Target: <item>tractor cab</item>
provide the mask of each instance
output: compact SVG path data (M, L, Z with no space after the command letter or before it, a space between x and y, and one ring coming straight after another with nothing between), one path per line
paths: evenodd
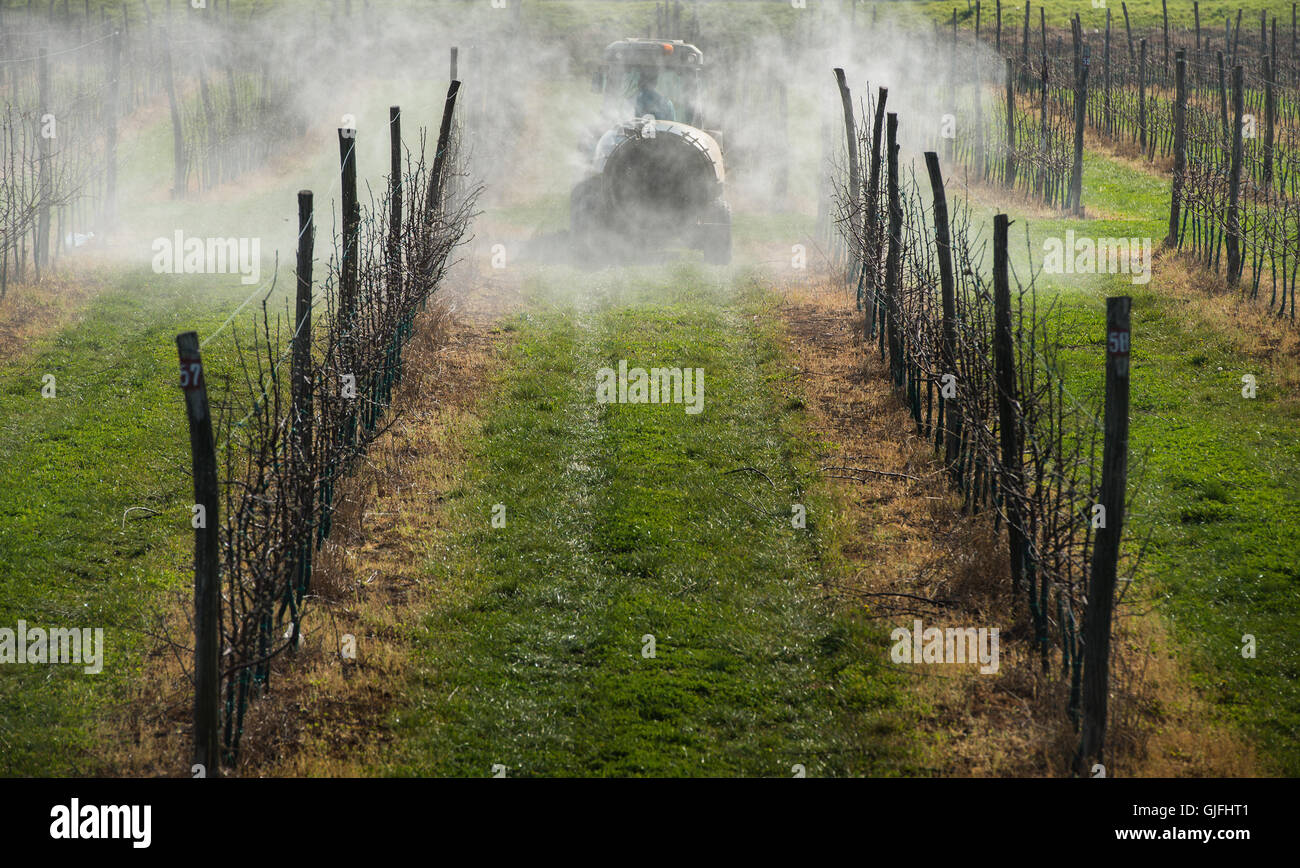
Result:
M603 97L601 115L584 138L584 177L573 189L570 205L571 235L576 249L587 260L606 258L612 250L639 255L654 247L667 247L678 241L703 252L706 263L727 264L731 257L731 211L725 196L726 173L719 132L703 128L709 110L704 101L704 64L700 49L682 42L633 37L607 45L592 85Z
M651 114L660 120L680 122L703 129L704 65L700 49L679 40L661 40L649 38L630 38L611 43L605 50L602 64L593 77L593 91L603 94L603 112L610 121L625 120Z

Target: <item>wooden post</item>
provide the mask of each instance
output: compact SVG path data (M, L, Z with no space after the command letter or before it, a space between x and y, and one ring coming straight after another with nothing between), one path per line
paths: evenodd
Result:
M1028 85L1029 67L1029 48L1031 13L1031 5L1030 0L1026 0L1025 5L1023 27L1023 37L1021 63L1021 68L1022 84L1027 87Z
M1147 125L1146 94L1146 71L1147 45L1146 38L1141 38L1140 43L1138 72L1139 90L1139 143L1145 155L1148 135Z
M458 80L458 46L451 46L450 51L450 80Z
M1186 119L1187 103L1185 50L1179 48L1175 55L1175 86L1173 175L1172 179L1169 230L1165 244L1170 247L1176 246L1178 242L1181 213L1181 199L1186 171Z
M1243 10L1239 8L1237 14L1236 24L1232 36L1232 65L1236 66L1238 61L1238 51L1242 16Z
M360 216L357 188L355 147L356 129L338 128L338 139L341 165L342 233L342 247L340 275L340 313L346 328L355 310L359 275L359 238Z
M1107 7L1103 55L1103 112L1104 118L1103 123L1107 136L1112 135L1113 129L1111 95L1111 67L1110 58L1111 36L1111 18L1110 9Z
M1265 123L1263 147L1263 181L1266 193L1271 189L1274 164L1274 132L1275 116L1274 67L1270 57L1266 54L1262 59L1262 69L1265 82Z
M1196 53L1194 59L1194 65L1197 75L1196 85L1199 88L1201 80L1201 31L1199 11L1199 0L1194 0L1194 17Z
M313 194L309 189L298 192L298 234L296 271L297 283L295 329L292 350L291 391L292 401L292 457L298 468L298 528L306 528L305 539L286 540L285 544L297 552L298 583L294 600L292 649L298 646L301 602L310 589L312 573L315 480L313 436L314 415L311 377L312 366L312 262L314 243Z
M871 163L865 208L866 214L865 231L867 235L867 244L865 250L869 265L863 264L866 270L868 303L870 312L868 329L873 329L879 312L877 303L878 289L877 282L879 263L878 241L879 237L878 216L879 192L881 168L880 158L888 90L884 87L879 87L873 122Z
M976 176L982 180L987 176L987 166L985 136L985 127L983 117L983 91L979 44L980 29L979 4L976 4L975 43L971 57L974 104L974 128L975 132L974 159L976 166Z
M1014 189L1017 169L1015 149L1016 145L1015 120L1016 115L1015 98L1014 62L1008 57L1005 65L1006 74L1006 111L1007 117L1006 128L1004 184L1009 189Z
M1082 167L1086 113L1087 82L1089 63L1089 50L1086 44L1082 47L1082 56L1077 75L1075 93L1075 121L1074 154L1070 180L1069 206L1073 208L1076 216L1083 216L1084 211L1081 199L1082 175ZM1080 31L1078 38L1082 39Z
M444 107L431 177L428 185L424 211L426 222L431 221L440 210L442 205L443 174L446 161L446 155L449 145L452 121L457 96L460 85L459 80L454 80L450 83Z
M956 378L956 308L954 275L951 254L950 228L945 189L937 153L925 152L925 160L932 188L937 258L940 272L942 305L942 375L952 374ZM945 464L955 474L960 450L962 412L958 401L950 400L943 403L944 425L944 448ZM1014 70L1014 61L1007 58L1008 74Z
M1041 42L1040 63L1040 116L1039 139L1039 154L1045 161L1048 155L1049 141L1049 121L1048 102L1049 68L1046 50L1045 10L1040 5ZM1043 191L1045 195L1049 194L1044 177Z
M395 298L402 286L401 238L403 213L402 146L399 106L390 106L390 193L388 247L388 293L390 298Z
M857 142L857 136L851 92L846 82L844 69L835 67L834 73L839 91L844 119L849 169L849 190L848 201L850 228L849 246L850 250L847 279L856 284L859 259L857 246L860 239L861 213L861 183Z
M1107 298L1107 348L1104 432L1100 525L1094 544L1083 629L1084 650L1082 738L1074 763L1076 775L1089 774L1093 762L1102 763L1107 712L1110 636L1121 538L1124 520L1128 444L1129 404L1130 316L1131 298L1124 296Z
M1127 10L1126 3L1122 3L1122 8L1124 16L1128 50L1128 65L1129 69L1133 69L1134 57L1134 46L1130 23L1129 15Z
M195 697L193 728L194 747L193 762L203 766L205 777L217 777L220 772L218 732L220 616L218 497L217 467L206 385L197 333L190 331L177 335L181 387L184 391L190 439L195 506L200 509L192 511L191 523L195 525L195 575L194 598L195 646L194 657Z
M902 212L899 193L897 129L897 113L888 113L887 118L887 141L889 232L886 266L886 290L888 298L888 321L891 371L896 388L902 388L904 368L902 356L901 290Z
M994 219L994 261L993 265L995 320L994 344L1002 471L1000 483L1007 526L1011 575L1014 591L1019 591L1023 581L1024 555L1024 539L1019 498L1023 487L1022 449L1018 413L1014 336L1012 332L1008 266L1008 236L1009 220L1007 214L997 214Z
M1233 130L1229 187L1229 204L1227 214L1227 253L1228 285L1235 286L1238 282L1242 265L1240 248L1241 232L1239 224L1239 207L1243 154L1242 130L1244 110L1243 77L1243 67L1237 64L1233 69L1233 111L1235 126Z
M1167 86L1169 70L1169 50L1170 46L1169 37L1169 28L1167 4L1167 0L1162 0L1163 28L1163 77L1163 81Z
M1223 147L1228 150L1231 146L1232 134L1229 118L1224 53L1220 50L1217 55L1221 117L1223 136Z

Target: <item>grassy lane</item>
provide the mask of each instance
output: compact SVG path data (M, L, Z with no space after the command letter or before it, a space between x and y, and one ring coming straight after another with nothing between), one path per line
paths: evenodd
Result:
M469 485L456 499L456 532L429 566L443 601L420 627L421 673L399 722L405 745L389 773L488 775L498 763L511 775L789 775L798 763L810 774L898 774L916 770L918 752L896 673L888 670L886 639L877 627L831 612L818 591L827 570L819 494L800 490L809 475L807 444L798 442L801 411L778 403L768 381L779 373L775 336L756 281L737 291L685 266L672 273L543 274L535 278L532 311L516 321L520 334L477 443ZM681 405L600 405L594 400L597 368L640 365L705 369L705 411L690 416ZM791 504L807 506L808 530L792 528ZM505 505L506 527L490 526L493 504ZM643 656L647 636L654 636L655 657ZM548 288L576 286L567 298Z
M114 288L92 300L83 321L41 342L0 371L0 625L14 628L20 618L33 627L104 627L104 672L91 675L74 666L4 666L0 673L0 775L86 773L101 769L94 753L94 719L130 680L145 677L139 658L150 607L162 588L184 581L192 539L188 519L191 496L184 408L176 384L175 333L194 326L209 335L224 318L210 307L247 290L224 279L190 277L177 282L150 280L128 271ZM205 359L215 370L230 369L231 342L218 340L205 348ZM56 377L56 397L40 397L45 374ZM157 513L136 512L124 520L125 509L139 506ZM209 313L195 315L197 297Z
M1148 541L1139 581L1126 597L1144 609L1155 607L1172 622L1178 641L1192 652L1192 675L1199 693L1261 745L1268 770L1292 776L1300 774L1300 647L1295 626L1300 580L1300 454L1300 406L1270 379L1268 368L1245 354L1221 326L1186 311L1158 263L1150 284L1134 284L1129 275L1038 275L1039 300L1055 299L1060 319L1065 387L1085 405L1101 408L1103 387L1105 296L1127 294L1133 297L1133 357L1130 479L1143 478L1132 518L1132 546ZM1151 238L1157 247L1167 228L1168 181L1100 155L1085 157L1084 199L1093 220L1028 218L1029 244L1036 268L1043 262L1043 239L1052 236ZM1012 252L1018 274L1026 277L1024 220L1012 228ZM1241 377L1255 375L1260 385L1256 399L1243 399ZM1242 636L1255 635L1259 651L1255 660L1241 657ZM977 217L989 222L992 208Z
M260 294L234 321L246 336L274 275L276 252L281 260L278 289L267 305L272 314L286 311L285 290L292 290L293 210L293 188L306 187L317 191L317 259L328 253L328 210L338 194L335 151L316 145L333 141L320 134L292 166L282 167L291 177L249 176L228 189L242 195L201 206L147 195L165 182L158 165L167 165L170 129L165 120L125 132L122 153L123 213L131 217L131 229L118 232L120 240L134 239L117 260L90 273L90 281L106 288L77 309L66 327L19 348L0 368L0 625L105 627L104 672L88 676L75 667L7 666L0 670L0 774L59 774L97 771L94 721L129 683L147 677L140 660L149 641L141 637L159 590L190 581L188 509L192 499L185 417L176 379L175 334L193 328L206 340L260 287L243 285L239 276L153 274L149 240L156 237L252 236L261 241ZM410 83L388 82L380 85L406 107L412 122L436 123L435 97ZM238 376L230 327L203 349L216 389L220 372ZM372 135L358 147L363 181L387 165L387 141ZM387 108L368 106L358 112L362 129L382 129ZM56 376L57 398L41 398L42 376ZM157 513L135 511L124 521L124 510L139 506Z

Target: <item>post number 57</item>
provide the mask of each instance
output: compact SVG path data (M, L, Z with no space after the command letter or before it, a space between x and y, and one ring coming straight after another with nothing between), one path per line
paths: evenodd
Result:
M180 366L180 384L183 389L188 390L198 389L202 384L202 366L200 361L187 359L182 362Z

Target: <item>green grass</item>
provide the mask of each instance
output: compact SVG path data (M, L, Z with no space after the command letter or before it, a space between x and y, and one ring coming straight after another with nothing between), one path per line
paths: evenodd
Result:
M1150 285L1134 285L1128 275L1038 275L1039 298L1057 300L1065 387L1081 402L1100 411L1103 392L1105 296L1132 295L1131 481L1141 480L1126 533L1131 554L1146 544L1141 571L1127 598L1168 618L1188 656L1196 692L1261 745L1266 770L1290 776L1300 775L1300 645L1295 628L1300 593L1300 437L1300 408L1269 381L1269 371L1234 350L1229 340L1206 325L1187 326L1176 301L1163 294L1158 266ZM1017 273L1027 275L1025 225L1036 264L1042 264L1043 238L1073 229L1078 236L1150 237L1157 248L1167 229L1169 181L1090 153L1085 158L1083 199L1088 212L1105 216L1084 220L1036 218L1013 225L1011 247ZM1254 400L1241 397L1242 375L1255 374L1260 385ZM1243 634L1255 635L1259 651L1255 660L1241 656ZM990 223L992 209L981 209L979 219Z
M193 328L206 340L254 289L231 276L154 275L146 240L103 276L110 288L89 302L74 324L35 343L0 369L0 626L104 626L106 654L104 673L88 676L75 667L6 666L0 669L0 775L88 773L104 769L94 741L96 721L118 700L129 683L149 676L141 667L141 653L153 641L140 636L160 591L190 581L189 454L183 407L177 383L175 334ZM331 198L337 198L332 141L320 142L290 179L219 207L152 196L142 191L165 189L170 176L170 125L166 119L127 132L121 150L122 210L132 225L121 237L170 237L179 228L188 236L251 236L262 238L262 279L270 286L276 247L291 261L295 185L317 189L318 253L329 241ZM215 397L221 373L237 374L229 329L203 349ZM391 92L404 98L414 117L430 117L436 96L419 94L416 86L393 83ZM358 144L366 165L379 166L385 146L377 135ZM384 111L363 112L364 129L382 129ZM43 375L56 376L57 398L41 398ZM268 307L282 312L286 279ZM252 304L236 323L247 326L258 305ZM134 512L124 523L123 512L136 505L159 513ZM407 143L416 141L412 123Z
M184 586L191 551L189 453L183 404L176 377L175 333L192 327L209 334L219 325L236 291L213 277L148 282L133 271L117 276L115 286L92 302L82 322L48 338L0 372L0 626L14 627L20 618L30 626L105 627L104 672L92 676L73 666L4 666L0 673L0 775L93 773L102 769L93 725L132 681L148 678L139 654L150 643L140 635L163 588ZM230 342L216 341L204 351L210 370L230 369ZM41 389L45 374L56 376L57 396L43 399ZM139 505L158 514L135 512L124 522L124 510Z
M0 775L86 774L104 769L94 741L96 723L123 695L127 684L149 676L141 667L141 653L154 641L141 635L161 590L190 582L189 450L176 366L175 334L194 328L206 340L255 289L233 276L154 275L150 269L151 251L143 242L104 276L111 288L90 301L75 323L27 348L0 369L0 625L105 627L105 672L88 676L75 667L5 666L0 670ZM170 237L179 228L188 236L251 236L262 238L262 296L271 282L276 247L290 263L295 232L293 188L317 189L317 259L328 249L336 158L329 140L306 154L292 177L219 207L197 202L154 201L148 196L122 203L138 238ZM170 128L166 119L134 132L123 141L123 187L165 186ZM230 329L203 349L215 398L221 373L237 375ZM388 83L414 118L432 118L436 97L409 83ZM365 166L379 167L387 146L379 135L357 144ZM282 313L292 274L287 265L268 310ZM382 129L384 111L382 105L360 113L365 130ZM41 399L42 376L56 376L57 398ZM245 329L259 310L254 302L235 323ZM159 513L135 512L123 523L123 511L138 505ZM414 121L407 131L408 147L418 141Z
M734 291L710 273L682 266L668 275L649 272L549 273L537 277L534 308L515 322L519 337L497 382L466 486L454 499L457 529L429 569L443 599L417 632L421 673L400 715L401 757L387 772L484 776L500 763L513 775L787 775L799 763L812 775L914 773L917 749L898 675L887 665L887 641L878 627L827 610L818 587L829 569L822 521L827 505L815 491L800 493L811 472L799 413L784 408L770 385L781 372L772 322L755 281L742 281ZM599 405L594 398L596 370L628 363L704 368L705 410L688 416L681 405ZM794 529L789 518L794 501L808 506L809 529ZM507 527L490 526L492 505L506 506ZM763 468L776 488L752 473L727 474L742 465ZM645 635L655 636L657 657L641 656Z
M1172 621L1177 639L1188 649L1196 692L1260 743L1268 769L1291 776L1300 774L1300 689L1296 677L1300 662L1295 623L1300 574L1294 552L1300 551L1300 441L1295 437L1300 410L1268 385L1267 372L1234 351L1228 340L1208 326L1186 327L1173 301L1161 296L1158 279L1146 290L1109 280L1100 291L1131 294L1134 300L1131 418L1131 514L1127 532L1130 554L1145 545L1144 560L1129 599L1141 609L1153 608ZM1087 406L1101 406L1104 310L1099 296L1066 300L1060 310L1066 387ZM1262 385L1253 401L1240 396L1242 374L1255 373ZM1244 634L1255 635L1261 652L1255 660L1240 654Z
M1208 327L1185 328L1173 302L1160 296L1158 280L1150 291L1134 292L1131 444L1136 472L1146 478L1132 505L1131 549L1150 539L1138 585L1130 592L1139 606L1153 605L1173 622L1176 635L1191 652L1197 692L1258 740L1270 769L1289 776L1300 774L1300 645L1296 633L1297 601L1300 591L1300 440L1296 436L1300 410L1269 385L1267 371L1234 352L1224 337ZM1066 351L1067 381L1080 397L1098 400L1101 386L1099 312L1085 318L1080 308L1067 308L1063 340L1071 344L1091 339L1095 348ZM1253 401L1241 397L1241 375L1255 373L1262 386ZM1241 657L1242 635L1254 634L1260 650L1256 660Z

